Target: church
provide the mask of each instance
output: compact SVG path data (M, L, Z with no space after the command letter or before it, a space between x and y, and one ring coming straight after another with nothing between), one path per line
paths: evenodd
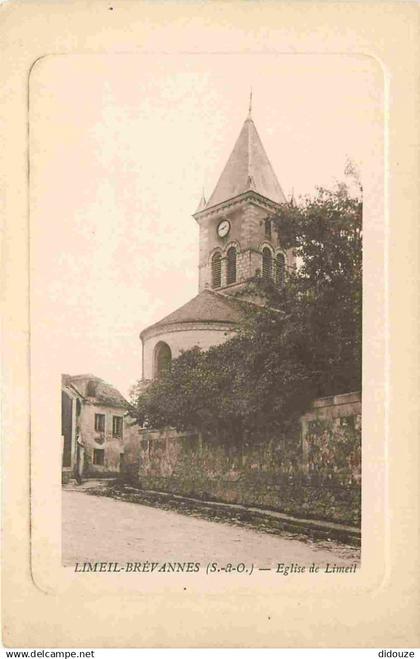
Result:
M142 346L142 379L146 381L154 379L170 367L171 360L179 356L180 352L197 346L204 350L222 343L232 336L243 314L243 306L239 301L238 294L249 281L258 276L273 280L278 286L282 285L286 269L294 266L293 250L284 250L277 234L273 229L271 219L281 205L287 201L261 141L252 117L251 106L230 156L211 195L207 201L203 194L198 207L193 216L199 227L199 293L185 304L159 321L144 329L140 335Z

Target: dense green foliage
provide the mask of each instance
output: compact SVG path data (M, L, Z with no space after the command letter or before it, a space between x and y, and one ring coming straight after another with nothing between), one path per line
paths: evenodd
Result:
M350 195L347 187L343 183L332 191L319 189L315 198L303 200L300 204L284 204L273 222L283 247L296 250L297 267L287 271L284 285L278 288L269 280L255 278L241 294L246 318L234 338L203 353L197 348L186 351L173 361L171 370L139 395L133 390L133 402L140 424L146 419L151 427L173 426L178 429L193 428L234 439L248 432L264 435L268 432L287 430L287 425L303 412L312 398L361 389L362 237L362 205L359 199ZM246 303L253 295L265 300L264 307Z
M307 371L319 396L361 389L362 294L362 202L357 198L350 196L346 187L342 185L332 192L320 188L315 199L305 201L300 207L282 208L276 223L282 243L286 248L294 246L299 265L297 270L289 273L288 282L285 292L284 307L289 309L294 322L303 336L306 348L305 361Z

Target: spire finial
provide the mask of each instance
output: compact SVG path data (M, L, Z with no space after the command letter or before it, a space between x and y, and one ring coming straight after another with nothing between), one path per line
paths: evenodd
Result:
M196 211L196 213L199 212L204 209L207 203L205 196L205 187L203 183L202 188L202 192L200 201Z
M252 114L252 97L253 93L252 90L252 86L250 89L249 105L248 118L251 118Z

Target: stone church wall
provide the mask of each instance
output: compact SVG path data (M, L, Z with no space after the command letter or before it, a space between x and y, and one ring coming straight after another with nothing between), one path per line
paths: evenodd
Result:
M265 242L270 245L273 253L280 247L277 232L273 230L271 237L267 239L265 232L265 219L269 217L271 213L265 208L249 202L244 202L236 207L227 209L223 208L210 219L206 224L202 223L200 227L199 270L199 291L212 286L212 257L215 251L219 250L222 255L221 270L221 288L230 287L227 283L227 251L230 246L235 246L237 250L236 284L246 281L262 271L262 256L260 247ZM222 219L228 219L231 224L231 230L226 237L220 238L217 234L217 226ZM289 265L293 265L294 261L292 252L288 256Z
M303 416L290 436L285 438L270 437L263 440L251 436L234 445L191 432L180 433L170 429L161 431L139 429L137 437L132 437L124 457L125 478L142 488L168 492L210 500L216 500L278 510L289 514L312 518L324 519L357 525L360 521L361 405L358 393L317 400L309 412Z

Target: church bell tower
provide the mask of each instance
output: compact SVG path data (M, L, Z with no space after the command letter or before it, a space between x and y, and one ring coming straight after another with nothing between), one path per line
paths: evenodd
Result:
M252 278L259 276L270 279L281 285L286 268L292 266L294 259L292 251L283 249L278 236L272 225L271 219L281 204L286 203L286 199L262 144L251 115L251 104L249 112L230 156L210 198L206 201L203 194L198 208L193 216L199 225L199 291L209 288L227 294L233 294Z
M241 292L247 282L257 276L272 280L281 286L286 268L294 265L293 251L284 249L278 236L272 225L272 218L286 200L260 139L249 111L233 150L214 190L208 201L203 196L194 217L199 225L199 291L196 296L157 322L143 329L140 335L142 343L142 376L144 380L159 378L170 366L171 360L179 356L181 352L196 347L205 350L223 343L233 336L244 317L244 302L249 290L239 301L234 295ZM249 302L256 302L256 293L250 295Z

